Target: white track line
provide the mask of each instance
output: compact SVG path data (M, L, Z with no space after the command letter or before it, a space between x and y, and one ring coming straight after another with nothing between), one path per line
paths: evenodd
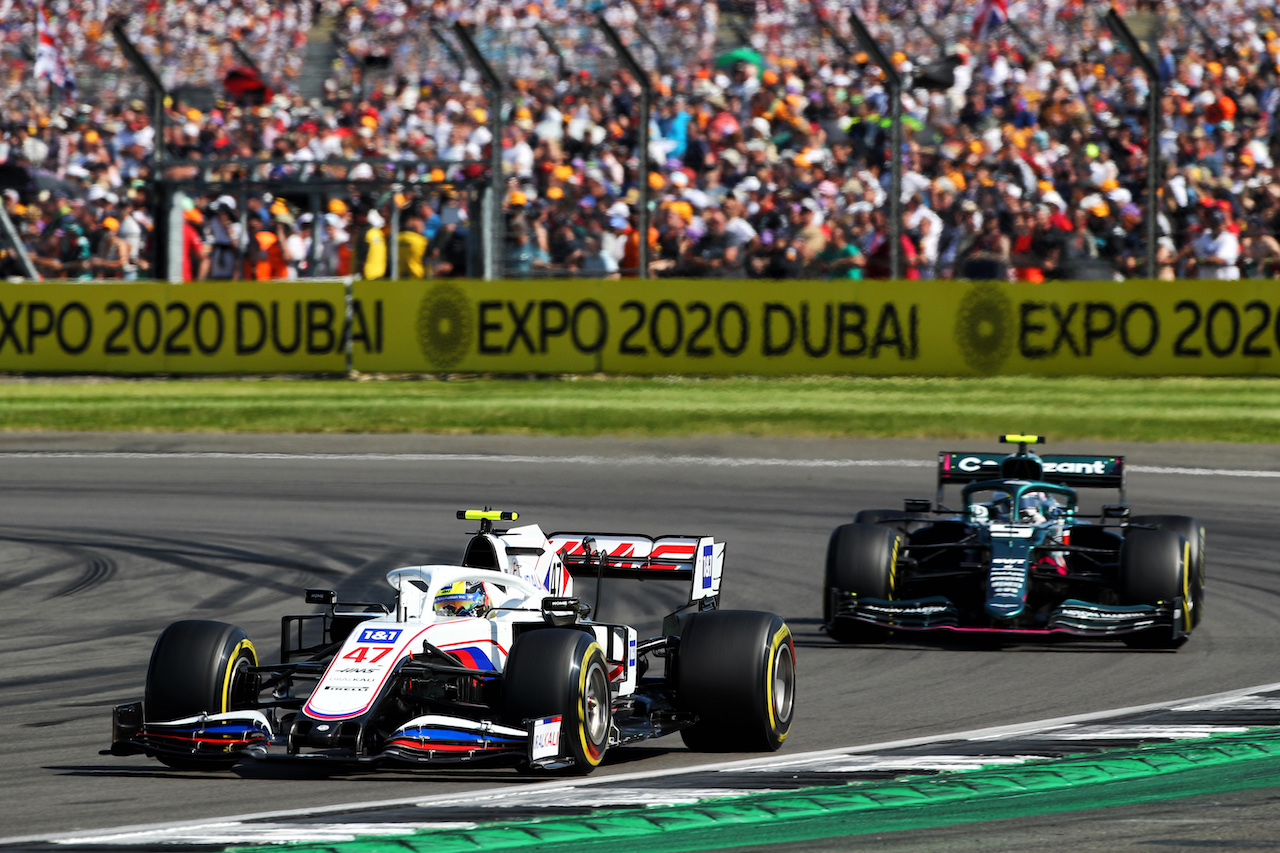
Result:
M1153 466L1127 466L1127 470L1131 472L1140 473L1205 476L1243 477L1264 478L1280 478L1280 471L1194 468Z
M498 799L559 790L608 785L704 772L741 772L808 763L823 758L862 754L956 740L988 740L1029 734L1070 725L1206 702L1223 703L1233 698L1280 690L1280 682L1220 693L1150 704L941 735L934 735L866 745L660 770L638 772L457 793L432 797L412 797L247 814L187 821L84 830L70 833L0 838L0 845L46 841L55 842L133 833L145 833L230 823L308 817L358 810L383 809L409 806L436 807L485 799Z
M532 464L549 464L643 466L667 465L741 468L766 467L815 468L933 468L936 463L930 460L907 459L799 459L768 457L659 456L655 455L617 456L587 455L554 456L482 453L361 453L357 454L202 451L145 452L123 451L0 451L0 459L79 459L164 460L168 459L338 462L392 462ZM1240 469L1130 465L1126 469L1133 473L1192 476L1262 478L1280 478L1280 471Z
M210 459L290 461L433 462L451 462L647 466L662 464L675 465L702 465L714 467L789 467L812 468L887 467L933 467L933 462L908 459L869 460L855 459L807 459L637 455L631 456L570 455L560 456L448 453L414 454L375 453L355 454L321 453L317 454L180 451L172 452L88 451L0 451L0 459Z

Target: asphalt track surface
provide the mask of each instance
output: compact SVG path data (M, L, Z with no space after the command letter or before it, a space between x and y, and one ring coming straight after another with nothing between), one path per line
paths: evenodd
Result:
M728 542L723 606L775 610L789 619L798 640L798 717L785 751L796 752L930 735L1164 701L1280 681L1277 477L1131 472L1129 497L1137 512L1195 514L1208 526L1209 580L1205 621L1179 653L1130 651L1119 645L1066 643L993 647L927 642L844 648L826 639L819 628L821 568L828 534L858 509L899 506L903 496L930 497L937 449L993 450L989 442L713 439L641 441L482 437L0 435L0 707L8 737L0 762L0 838L205 818L271 810L437 794L524 783L512 770L387 770L330 774L290 766L246 764L231 772L199 774L169 770L146 758L99 756L109 739L110 705L140 698L151 645L168 622L189 618L219 619L243 625L267 659L274 655L282 613L308 612L300 593L304 587L335 587L343 599L388 597L383 574L398 565L457 561L469 526L454 519L454 509L486 505L517 510L546 529L712 534ZM1280 838L1280 807L1269 791L1230 797L1243 821L1228 820L1225 799L1136 811L1095 842L1163 844L1201 816L1215 838ZM1125 453L1131 466L1280 473L1280 446L1063 444L1052 451ZM671 738L613 753L601 774L691 766L708 761ZM956 849L990 829L990 849L1016 849L1038 833L996 822L917 834L921 846ZM1041 818L1044 839L1069 838L1085 819L1077 814ZM299 458L288 454L343 454L344 458Z

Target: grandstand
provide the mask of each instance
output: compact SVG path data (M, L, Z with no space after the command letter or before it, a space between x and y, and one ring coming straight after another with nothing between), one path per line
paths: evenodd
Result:
M0 130L0 184L4 189L3 274L48 279L481 275L486 240L503 276L628 276L638 272L639 202L649 197L651 275L847 279L887 277L891 236L900 231L905 278L1121 279L1145 274L1148 169L1146 104L1151 83L1098 15L1099 4L1074 0L816 0L653 0L511 4L494 0L228 0L165 2L43 2L50 46L69 73L63 87L37 71L39 26L32 4L0 3L0 58L8 84ZM1161 121L1155 253L1160 278L1280 278L1280 19L1269 0L1115 3L1157 65ZM903 95L902 221L890 222L890 89L848 25L852 11L910 83ZM110 32L117 21L168 93L164 105ZM617 29L650 79L636 80L602 34L598 13ZM467 57L459 22L504 85L497 93ZM638 150L642 82L654 93L648 152ZM984 26L992 6L1007 6L1007 20ZM502 170L491 170L495 129ZM480 227L501 210L501 229Z

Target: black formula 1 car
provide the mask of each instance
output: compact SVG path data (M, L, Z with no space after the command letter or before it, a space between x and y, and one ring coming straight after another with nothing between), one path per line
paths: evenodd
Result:
M1120 456L1037 455L1026 448L1044 441L1040 436L1005 435L999 441L1019 444L1015 454L944 452L939 453L936 500L906 500L904 510L865 510L832 533L827 553L824 586L824 618L828 634L840 642L875 642L899 632L941 631L1030 637L1059 635L1087 638L1119 638L1131 647L1173 649L1183 644L1202 617L1205 573L1205 531L1195 518L1171 515L1132 516L1125 500L1125 461ZM1121 502L1101 506L1101 514L1087 515L1079 509L1077 488L1115 488ZM961 486L961 506L953 510L942 503L947 486Z
M493 522L515 520L515 512L459 511L458 518L480 521L458 564L399 567L386 576L396 598L390 603L339 602L333 590L306 590L306 602L325 607L321 612L282 617L280 662L263 662L244 630L212 620L174 622L158 639L148 667L144 699L114 708L111 755L147 754L170 766L218 770L246 758L323 762L441 764L487 760L534 770L586 773L598 766L609 748L677 732L692 750L777 750L788 735L794 710L794 645L788 625L774 613L718 609L725 545L708 536L544 532L535 524L499 530ZM676 581L689 588L688 603L666 617L660 637L641 637L633 626L594 621L604 579ZM575 593L574 579L584 580L596 590L594 609Z

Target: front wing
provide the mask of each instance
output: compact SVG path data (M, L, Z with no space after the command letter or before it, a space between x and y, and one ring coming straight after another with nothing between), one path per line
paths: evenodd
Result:
M137 702L114 707L112 745L104 754L123 755L141 754L196 763L222 764L242 758L272 760L377 763L388 760L418 764L450 764L489 759L523 760L535 767L553 769L573 763L561 750L562 717L529 720L525 729L445 715L428 715L415 718L399 726L380 752L366 756L340 750L303 752L291 748L286 736L275 736L270 720L259 711L249 710L212 715L200 715L172 721L143 721L142 704Z
M1182 597L1155 605L1122 606L1097 604L1069 598L1051 612L1042 626L1031 626L988 624L963 624L957 607L946 597L931 597L909 600L888 600L862 597L832 588L829 593L832 597L831 613L834 620L851 620L897 631L946 631L960 633L1036 636L1061 635L1089 638L1108 638L1160 629L1170 630L1175 639L1189 635L1190 628L1184 601Z

